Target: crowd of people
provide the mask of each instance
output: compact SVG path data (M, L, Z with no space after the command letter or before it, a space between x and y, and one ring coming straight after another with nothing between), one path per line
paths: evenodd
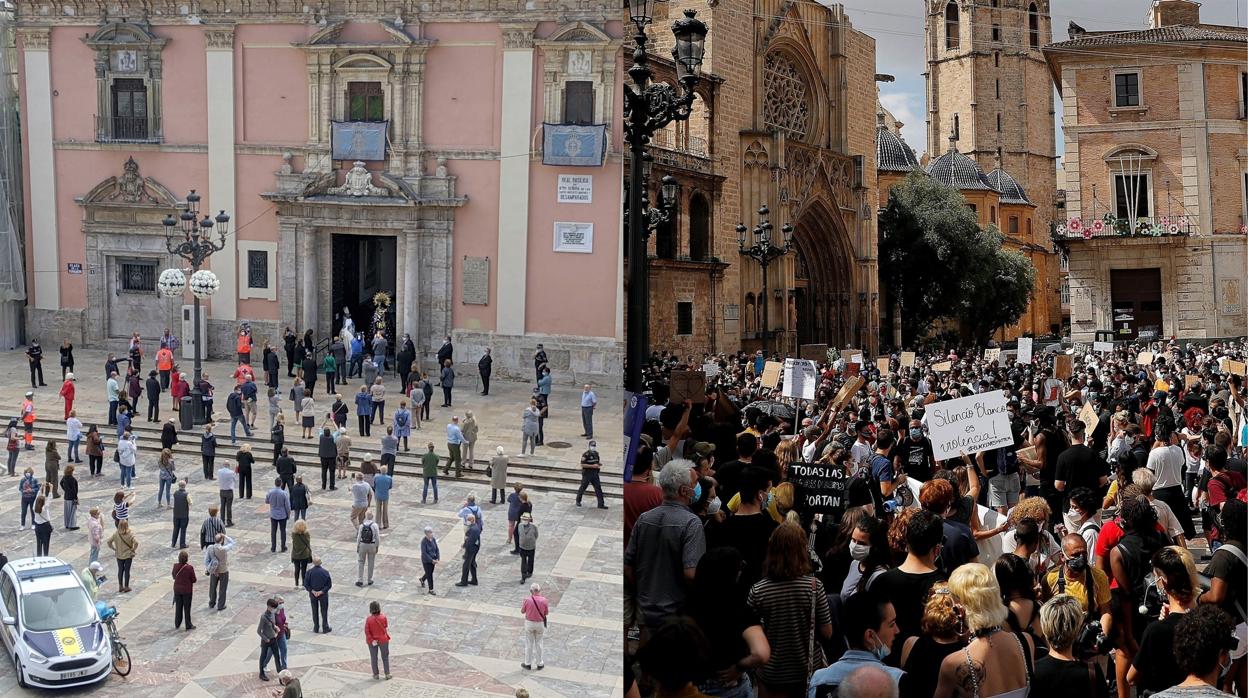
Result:
M782 399L782 381L763 353L691 357L655 353L647 369L649 403L624 491L626 688L630 695L788 698L1102 696L1248 696L1248 560L1245 556L1245 448L1248 444L1243 341L1197 344L1170 342L1044 348L1020 363L1016 350L927 348L863 360L859 350L830 351L818 361L814 400ZM933 403L1002 391L1011 430L991 449L938 459L931 439ZM690 397L684 372L703 371L706 389Z
M332 337L319 362L311 331L300 337L287 327L284 339L288 390L282 391L279 349L264 342L253 368L251 330L244 324L238 332L237 361L224 401L213 399L223 392L204 371L199 384L208 421L194 433L180 429L177 419L161 420L161 402L181 411L191 386L173 358L179 340L168 330L159 340L153 368L144 375L145 345L136 332L123 358L108 354L99 395L107 399L107 421L85 424L75 408L78 384L72 345L66 340L61 350L65 437L45 439L43 478L30 465L20 471L21 531L29 524L36 534L35 555L49 555L85 539L90 553L80 576L92 595L127 595L135 559L148 554L131 528L130 515L141 505L133 483L149 478L159 484L154 506L170 514L174 627L192 631L195 590L207 587L207 609L225 611L230 597L230 575L239 547L231 528L258 529L262 524L250 507L235 512L235 501L251 500L256 477L268 516L271 555L289 554L295 590L308 594L312 633L330 633L330 598L334 579L316 551L337 541L353 541L356 552L356 587L375 586L379 547L389 543L391 506L399 492L414 507L417 488L395 480L399 450L421 452L421 505L439 503L438 476L473 469L481 428L471 410L447 416L443 454L431 439L408 445L416 431L428 426L434 384L442 387L444 409L451 410L455 362L450 336L437 353L437 381L419 369L413 340L406 334L392 354L380 333L366 346L359 335ZM529 492L509 474L507 448L498 446L486 456L491 506L506 514L506 542L520 564L516 578L530 590L519 611L523 622L523 669L544 669L543 636L551 609L538 584L531 581L539 533ZM268 598L256 630L260 640L259 677L267 682L270 663L276 668L285 698L300 696L299 681L288 671L286 644L295 615L279 594ZM34 340L26 353L31 365L32 388L6 429L9 476L17 478L20 453L35 450L36 391L43 386L42 351ZM456 509L464 529L458 588L479 585L477 560L487 516L496 516L469 493ZM389 620L373 600L364 625L374 678L390 679ZM585 384L581 400L581 424L590 447L582 458L582 493L592 485L603 508L592 426L597 395ZM430 525L418 540L422 592L435 596L435 575L441 572L444 553ZM535 351L536 446L542 443L553 379L544 348ZM306 515L323 496L350 500L350 521L319 532ZM252 446L261 401L267 404L273 470L262 473ZM84 537L78 525L79 482L111 491L111 508L89 507ZM307 440L314 440L317 464L301 463L288 444L297 437L285 431L289 412ZM146 395L148 421L161 424L160 444L143 444L133 423ZM203 480L174 453L176 445L189 442L198 448ZM52 500L64 499L63 537L53 547ZM488 396L492 359L487 348L477 364L483 396ZM100 554L106 546L116 560L116 586L110 593ZM114 492L105 486L104 461L111 456L119 480ZM203 481L214 496L201 503L191 483ZM187 529L201 551L199 559L188 553ZM364 451L360 439L377 440L377 455ZM317 383L323 381L328 404L317 405ZM205 513L196 536L191 520L195 509ZM77 473L82 449L89 460L89 473ZM352 378L362 381L353 397L343 397ZM229 418L229 455L220 423ZM349 411L356 411L353 451ZM315 465L320 465L321 487L315 491ZM529 414L522 417L528 435Z

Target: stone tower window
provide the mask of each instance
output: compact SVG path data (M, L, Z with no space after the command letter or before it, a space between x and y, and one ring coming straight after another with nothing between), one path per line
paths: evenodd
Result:
M960 20L958 6L953 2L949 2L945 9L945 28L946 34L945 43L946 49L950 50L957 49L960 45Z
M763 118L766 125L799 140L804 140L811 128L810 91L800 71L788 58L776 53L766 55L764 67L764 95Z
M1038 48L1040 44L1039 17L1037 5L1034 2L1030 4L1028 12L1029 36L1030 48Z
M688 257L694 261L706 261L709 256L710 241L709 237L710 223L710 208L705 197L700 193L695 193L690 197L689 208Z

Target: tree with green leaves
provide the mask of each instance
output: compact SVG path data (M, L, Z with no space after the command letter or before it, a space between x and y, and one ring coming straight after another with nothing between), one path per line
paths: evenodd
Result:
M880 275L901 307L903 342L908 345L927 335L936 319L947 318L958 320L964 339L984 343L996 328L1016 322L1026 308L1036 274L1024 255L1002 249L1003 238L995 226L983 231L960 192L920 173L913 173L891 190L887 207L879 216L880 243L879 252Z

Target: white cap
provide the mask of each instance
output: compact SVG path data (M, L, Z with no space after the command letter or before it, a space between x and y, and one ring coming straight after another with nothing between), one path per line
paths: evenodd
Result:
M104 568L101 563L97 561L90 562L89 569L96 572L100 571Z
M67 372L66 375L66 380L73 381L75 380L75 375L71 372Z

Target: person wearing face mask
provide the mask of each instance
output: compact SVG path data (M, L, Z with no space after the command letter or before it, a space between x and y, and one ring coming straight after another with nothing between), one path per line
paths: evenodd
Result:
M1087 545L1080 536L1072 533L1062 538L1063 563L1042 578L1040 588L1045 599L1062 594L1068 595L1078 601L1086 617L1086 621L1099 620L1106 635L1112 637L1113 623L1110 606L1111 594L1109 577L1100 569L1090 565ZM1091 605L1089 605L1089 588L1091 588Z
M1185 614L1195 609L1198 586L1197 572L1191 555L1185 548L1170 546L1155 552L1151 561L1158 591L1165 597L1165 606L1160 620L1148 624L1126 679L1142 692L1156 693L1182 682L1185 673L1178 667L1172 648L1175 641L1175 630Z
M846 600L857 593L871 591L873 584L879 576L888 571L891 554L887 539L887 528L884 523L872 517L863 517L854 526L848 545L848 552L851 560L848 573L840 589L842 599Z
M905 537L907 553L903 563L879 576L872 586L872 592L880 597L892 600L895 605L900 639L919 634L924 600L933 584L946 579L946 575L937 566L936 559L940 554L944 531L943 518L933 512L922 510L912 515L906 524Z
M1231 665L1230 652L1233 648L1233 622L1230 616L1216 607L1202 606L1189 613L1185 613L1176 627L1173 649L1179 668L1187 674L1184 680L1177 685L1155 694L1152 698L1214 698L1229 695L1219 690L1219 683L1223 681Z
M887 672L896 689L907 672L898 668L886 665L882 662L890 654L893 643L898 633L897 615L892 603L887 599L871 593L859 593L844 603L841 618L849 648L837 662L814 673L810 678L806 698L815 698L839 687L850 673L864 666L872 666Z
M743 561L741 580L743 587L747 588L760 579L769 538L777 525L773 518L764 511L770 479L767 472L759 468L747 468L740 477L739 505L735 513L722 521L708 523L706 534L708 547L732 547L738 551Z
M683 459L675 459L665 465L658 474L657 483L663 492L663 504L638 516L624 555L624 574L628 587L636 591L637 607L644 625L653 630L658 629L667 617L681 612L686 605L688 589L694 578L698 561L706 550L705 531L701 521L689 508L690 503L702 495L693 462Z
M1067 530L1081 536L1085 541L1088 551L1095 551L1102 523L1100 517L1100 511L1097 507L1099 498L1093 490L1085 487L1079 487L1070 492L1070 505L1065 516ZM1095 553L1089 559L1090 564L1095 564Z
M898 441L891 454L896 472L904 472L907 476L922 482L930 480L935 461L931 442L929 438L924 434L921 421L917 419L911 419L904 438Z

